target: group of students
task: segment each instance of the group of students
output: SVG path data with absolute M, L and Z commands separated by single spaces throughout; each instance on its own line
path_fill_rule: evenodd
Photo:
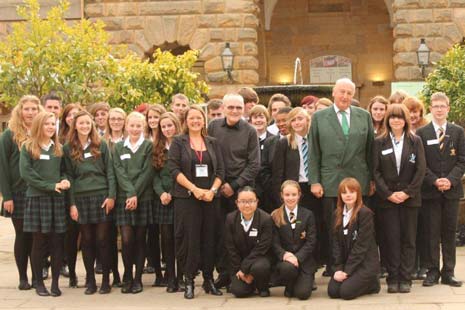
M 337 82 L 333 90 L 334 104 L 327 107 L 328 99 L 305 97 L 301 107 L 291 108 L 289 99 L 280 93 L 272 96 L 267 108 L 258 103 L 258 97 L 252 89 L 244 88 L 208 105 L 208 119 L 201 106 L 191 105 L 183 94 L 174 95 L 170 113 L 161 105 L 143 105 L 129 114 L 118 108 L 111 109 L 105 104 L 96 104 L 90 113 L 77 104 L 67 104 L 58 127 L 58 115 L 44 110 L 36 96 L 24 96 L 13 110 L 8 129 L 0 136 L 0 165 L 6 174 L 0 181 L 0 189 L 3 196 L 2 214 L 12 218 L 16 236 L 14 252 L 20 280 L 19 290 L 31 289 L 26 272 L 30 254 L 33 274 L 32 283 L 39 296 L 61 296 L 58 281 L 63 261 L 65 233 L 67 240 L 66 254 L 70 272 L 70 287 L 77 287 L 75 268 L 78 231 L 86 272 L 85 295 L 97 292 L 94 265 L 98 257 L 102 266 L 101 294 L 111 293 L 110 270 L 113 274 L 113 286 L 120 284 L 122 293 L 138 293 L 143 290 L 142 276 L 147 256 L 155 260 L 158 286 L 164 277 L 168 292 L 184 291 L 184 298 L 194 299 L 194 278 L 202 270 L 204 291 L 213 295 L 222 295 L 222 286 L 239 298 L 252 295 L 269 296 L 269 285 L 284 286 L 284 296 L 308 300 L 314 288 L 315 272 L 326 264 L 325 274 L 332 277 L 327 288 L 329 297 L 349 299 L 380 291 L 380 264 L 387 269 L 388 293 L 409 292 L 418 248 L 425 250 L 421 261 L 429 270 L 423 286 L 434 286 L 441 275 L 442 283 L 457 286 L 462 284 L 454 277 L 455 257 L 455 224 L 459 200 L 463 194 L 460 181 L 465 169 L 465 140 L 462 128 L 447 122 L 448 100 L 444 94 L 434 94 L 431 105 L 433 122 L 413 133 L 407 104 L 390 104 L 380 95 L 371 100 L 367 111 L 350 105 L 356 88 L 351 81 L 344 79 Z M 51 254 L 52 284 L 50 291 L 45 288 L 42 275 L 43 260 Z M 122 282 L 119 278 L 116 240 L 118 233 L 117 226 L 121 234 L 124 271 Z M 420 205 L 424 236 L 423 246 L 417 246 L 417 223 Z M 152 240 L 152 247 L 161 248 L 167 272 L 161 276 L 160 251 L 147 246 L 147 234 Z M 444 267 L 439 270 L 439 248 L 442 244 Z M 215 267 L 220 275 L 214 280 Z

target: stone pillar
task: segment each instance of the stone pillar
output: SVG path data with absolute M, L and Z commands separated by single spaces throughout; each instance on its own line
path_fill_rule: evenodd
M 199 60 L 204 63 L 205 79 L 211 87 L 210 97 L 219 97 L 229 90 L 235 90 L 242 85 L 255 85 L 258 81 L 258 63 L 257 30 L 259 22 L 258 15 L 258 0 L 188 0 L 176 1 L 164 0 L 146 1 L 140 0 L 136 2 L 120 0 L 86 0 L 85 11 L 86 16 L 92 20 L 101 20 L 106 24 L 106 28 L 111 34 L 110 43 L 115 44 L 127 44 L 129 48 L 141 56 L 159 46 L 169 43 L 173 43 L 183 46 L 187 46 L 200 52 Z M 229 81 L 227 75 L 223 70 L 220 56 L 227 41 L 231 44 L 231 48 L 235 56 L 233 76 L 234 82 Z
M 419 46 L 421 38 L 425 38 L 427 46 L 431 49 L 430 62 L 437 62 L 445 52 L 456 43 L 460 42 L 465 34 L 465 0 L 395 0 L 393 4 L 394 18 L 394 59 L 395 79 L 398 81 L 423 80 L 421 74 L 421 70 L 418 65 L 416 52 Z M 434 67 L 430 66 L 426 70 L 427 73 L 432 71 Z

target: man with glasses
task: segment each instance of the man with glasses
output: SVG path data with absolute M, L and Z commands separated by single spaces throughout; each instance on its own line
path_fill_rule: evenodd
M 260 154 L 258 138 L 255 128 L 246 122 L 242 117 L 244 109 L 244 102 L 243 97 L 237 94 L 228 94 L 223 97 L 223 102 L 225 118 L 213 120 L 208 127 L 208 134 L 217 139 L 222 150 L 224 159 L 225 169 L 225 179 L 223 184 L 220 189 L 221 199 L 220 221 L 222 226 L 227 214 L 235 210 L 235 200 L 237 196 L 237 190 L 245 186 L 252 186 L 260 168 Z M 228 286 L 230 282 L 230 278 L 228 272 L 228 265 L 226 255 L 224 248 L 223 236 L 220 236 L 219 245 L 219 260 L 217 266 L 219 276 L 215 283 L 217 288 Z
M 432 286 L 438 283 L 439 277 L 441 277 L 441 283 L 459 288 L 463 283 L 456 279 L 454 273 L 456 261 L 455 234 L 459 202 L 460 198 L 464 195 L 461 180 L 465 170 L 465 138 L 463 128 L 446 121 L 450 110 L 449 99 L 442 91 L 432 94 L 430 109 L 433 121 L 415 132 L 422 140 L 425 151 L 427 166 L 426 174 L 422 186 L 422 206 L 427 216 L 427 222 L 425 226 L 429 228 L 429 240 L 428 252 L 430 256 L 427 276 L 422 286 Z M 440 270 L 440 250 L 442 251 L 443 265 Z

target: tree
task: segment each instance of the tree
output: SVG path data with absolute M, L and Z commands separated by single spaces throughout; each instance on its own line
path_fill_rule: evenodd
M 425 86 L 422 91 L 422 95 L 425 103 L 429 105 L 431 95 L 435 92 L 445 92 L 450 99 L 450 103 L 451 109 L 449 115 L 449 120 L 465 126 L 465 46 L 457 44 L 450 49 L 441 59 L 437 64 L 433 72 L 427 77 Z
M 193 72 L 192 68 L 197 59 L 198 51 L 188 51 L 184 55 L 174 56 L 169 52 L 155 51 L 152 63 L 128 51 L 126 46 L 113 46 L 108 43 L 109 35 L 104 29 L 105 25 L 101 22 L 91 22 L 85 19 L 69 24 L 63 17 L 70 4 L 65 0 L 61 0 L 58 5 L 50 10 L 45 19 L 41 18 L 38 0 L 25 0 L 25 5 L 18 9 L 18 14 L 26 21 L 13 24 L 13 32 L 0 45 L 0 101 L 10 106 L 14 106 L 23 94 L 35 94 L 39 97 L 53 90 L 62 96 L 65 103 L 76 102 L 87 104 L 99 101 L 107 101 L 113 106 L 119 106 L 129 111 L 142 102 L 168 104 L 172 95 L 181 92 L 195 102 L 199 102 L 208 90 L 206 83 L 198 80 L 199 74 Z

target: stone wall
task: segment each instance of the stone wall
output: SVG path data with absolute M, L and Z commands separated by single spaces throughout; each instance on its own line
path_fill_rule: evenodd
M 107 29 L 111 34 L 111 43 L 117 44 L 124 43 L 141 56 L 151 52 L 155 48 L 168 43 L 172 43 L 200 50 L 200 59 L 204 64 L 205 77 L 211 88 L 211 97 L 220 96 L 230 88 L 237 89 L 238 85 L 253 85 L 259 83 L 258 68 L 257 28 L 259 23 L 257 0 L 186 0 L 180 1 L 160 0 L 154 1 L 86 0 L 85 11 L 86 17 L 94 20 L 99 19 L 106 23 Z M 233 77 L 237 84 L 228 86 L 228 78 L 222 67 L 220 55 L 224 48 L 226 42 L 230 42 L 235 57 Z
M 421 79 L 421 71 L 418 65 L 416 51 L 420 43 L 420 38 L 425 38 L 427 46 L 431 49 L 431 61 L 435 62 L 454 44 L 460 42 L 465 35 L 465 0 L 396 0 L 393 5 L 395 29 L 394 30 L 394 44 L 393 48 L 395 54 L 393 59 L 395 70 L 395 79 L 400 81 L 417 80 Z M 433 67 L 428 67 L 427 72 L 431 71 Z

